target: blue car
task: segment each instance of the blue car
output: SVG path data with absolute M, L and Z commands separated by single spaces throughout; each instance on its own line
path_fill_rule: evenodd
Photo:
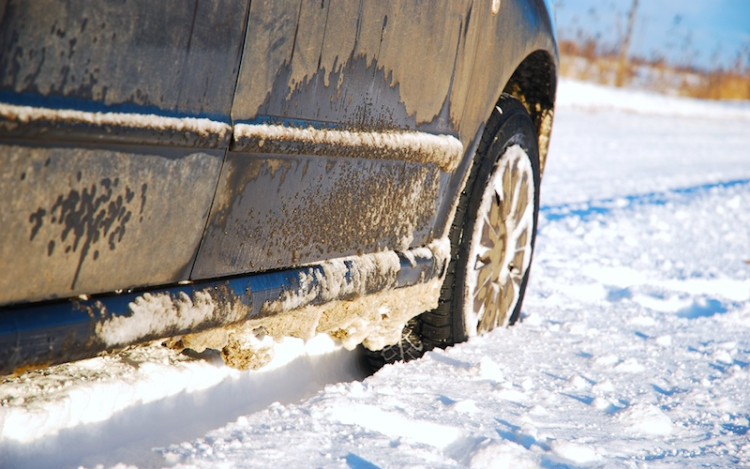
M 542 0 L 361 1 L 335 0 L 196 0 L 192 2 L 137 0 L 8 0 L 0 3 L 0 330 L 0 375 L 10 375 L 158 340 L 174 348 L 217 349 L 232 367 L 255 368 L 264 364 L 257 338 L 329 334 L 351 349 L 363 343 L 375 365 L 418 356 L 425 350 L 449 345 L 517 320 L 528 279 L 536 229 L 540 184 L 551 131 L 558 66 L 557 43 L 549 4 Z

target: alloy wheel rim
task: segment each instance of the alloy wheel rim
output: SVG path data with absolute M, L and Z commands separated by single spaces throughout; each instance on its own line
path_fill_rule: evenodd
M 521 285 L 531 260 L 534 219 L 535 186 L 530 158 L 518 144 L 508 148 L 496 164 L 484 191 L 474 226 L 466 269 L 466 286 L 464 306 L 465 325 L 470 336 L 485 333 L 499 326 L 506 326 L 518 303 Z

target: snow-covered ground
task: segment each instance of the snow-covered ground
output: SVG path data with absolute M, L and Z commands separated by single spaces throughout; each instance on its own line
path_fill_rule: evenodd
M 750 466 L 750 150 L 750 106 L 703 103 L 563 81 L 543 188 L 537 248 L 521 323 L 444 351 L 433 351 L 420 361 L 390 366 L 363 380 L 356 357 L 319 338 L 301 353 L 303 345 L 291 340 L 272 366 L 260 372 L 238 372 L 225 368 L 212 357 L 178 357 L 158 348 L 133 350 L 124 355 L 86 361 L 0 384 L 0 467 L 127 467 L 229 468 L 233 467 L 432 468 L 727 467 Z

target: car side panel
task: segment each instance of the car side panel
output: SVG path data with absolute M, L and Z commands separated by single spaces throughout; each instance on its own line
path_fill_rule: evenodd
M 0 98 L 4 101 L 19 104 L 144 113 L 172 113 L 184 116 L 203 116 L 227 122 L 238 71 L 245 28 L 244 22 L 249 0 L 197 0 L 193 1 L 109 0 L 62 1 L 58 0 L 6 0 L 0 8 Z
M 381 2 L 364 2 L 349 0 L 256 0 L 251 7 L 245 49 L 232 115 L 236 122 L 252 121 L 261 116 L 268 116 L 339 123 L 343 126 L 364 129 L 416 128 L 437 133 L 450 133 L 452 128 L 445 113 L 457 51 L 469 1 L 444 1 L 428 4 L 412 0 Z
M 499 14 L 491 14 L 492 1 L 452 1 L 427 4 L 419 1 L 363 2 L 348 0 L 255 0 L 251 6 L 242 65 L 232 112 L 233 122 L 259 127 L 266 124 L 301 129 L 329 129 L 386 135 L 402 131 L 456 136 L 464 147 L 447 166 L 404 158 L 401 170 L 367 150 L 325 153 L 329 148 L 310 153 L 290 151 L 287 159 L 265 155 L 271 143 L 284 148 L 283 142 L 259 139 L 254 149 L 233 147 L 243 152 L 230 152 L 193 275 L 195 279 L 227 274 L 288 267 L 358 253 L 420 246 L 446 234 L 455 201 L 486 119 L 517 64 L 539 47 L 555 55 L 548 14 L 541 0 L 503 0 Z M 416 193 L 437 199 L 418 203 L 394 203 Z M 320 168 L 335 163 L 336 172 L 316 172 L 307 175 L 301 168 Z M 354 192 L 346 199 L 341 196 L 343 188 Z M 294 184 L 283 179 L 294 173 Z M 237 131 L 233 141 L 241 142 Z
M 78 2 L 9 0 L 0 4 L 0 102 L 63 111 L 70 110 L 91 112 L 72 124 L 58 114 L 28 123 L 19 113 L 0 116 L 0 151 L 6 171 L 0 196 L 17 205 L 4 216 L 1 265 L 29 265 L 1 279 L 0 304 L 100 292 L 186 280 L 195 260 L 192 279 L 287 267 L 358 253 L 420 246 L 446 234 L 456 200 L 485 120 L 516 66 L 531 53 L 541 49 L 557 60 L 549 13 L 542 0 L 502 0 L 499 15 L 491 14 L 492 1 L 446 1 L 440 5 L 413 0 L 386 2 L 325 1 L 203 0 L 188 3 L 139 0 Z M 384 156 L 369 149 L 323 147 L 290 152 L 261 150 L 263 138 L 243 145 L 236 129 L 245 124 L 259 128 L 266 124 L 378 135 L 456 136 L 464 148 L 448 162 L 418 158 L 409 149 Z M 115 198 L 87 216 L 107 219 L 110 202 L 129 197 L 144 183 L 163 192 L 149 189 L 148 220 L 167 214 L 162 223 L 137 228 L 131 214 L 120 244 L 111 249 L 106 242 L 118 225 L 93 225 L 89 235 L 86 219 L 62 229 L 58 203 L 67 201 L 70 213 L 86 214 L 85 197 L 109 195 Z M 99 114 L 155 115 L 178 119 L 165 131 L 161 123 L 130 126 L 115 119 L 99 123 Z M 194 117 L 207 118 L 219 131 L 183 125 Z M 42 284 L 34 276 L 41 272 L 55 280 Z M 22 203 L 15 195 L 26 191 L 31 195 Z M 20 283 L 29 283 L 26 290 L 12 291 Z M 56 172 L 41 169 L 49 161 Z M 200 248 L 203 225 L 208 227 Z
M 405 251 L 411 244 L 426 245 L 431 238 L 438 205 L 449 180 L 449 175 L 432 164 L 409 163 L 369 159 L 310 156 L 275 156 L 231 151 L 224 166 L 210 223 L 193 274 L 195 280 L 242 272 L 263 271 L 305 264 L 321 260 L 397 248 Z
M 428 7 L 412 0 L 389 2 L 363 2 L 348 0 L 256 0 L 251 5 L 243 59 L 232 114 L 234 123 L 255 125 L 268 124 L 297 128 L 316 127 L 324 139 L 326 130 L 375 134 L 416 130 L 433 134 L 453 134 L 447 113 L 449 95 L 466 2 L 444 2 Z M 231 151 L 222 175 L 208 227 L 193 273 L 194 279 L 259 270 L 282 268 L 343 256 L 424 245 L 433 239 L 436 215 L 450 177 L 445 167 L 416 157 L 410 149 L 403 147 L 404 159 L 396 161 L 375 156 L 375 149 L 350 145 L 345 152 L 329 147 L 297 152 L 285 157 L 265 154 L 272 141 L 260 138 L 258 152 Z M 426 135 L 409 135 L 404 138 L 420 139 Z M 235 142 L 242 143 L 236 131 Z
M 4 207 L 0 214 L 0 306 L 20 302 L 62 298 L 187 280 L 204 230 L 223 161 L 231 137 L 230 110 L 244 38 L 249 0 L 198 0 L 194 1 L 108 0 L 86 1 L 34 0 L 0 1 L 0 167 L 0 198 Z
M 0 304 L 111 291 L 139 286 L 170 283 L 188 278 L 204 227 L 224 153 L 220 150 L 175 149 L 16 143 L 6 142 L 0 146 L 0 200 L 4 200 L 0 218 L 2 241 L 0 245 Z

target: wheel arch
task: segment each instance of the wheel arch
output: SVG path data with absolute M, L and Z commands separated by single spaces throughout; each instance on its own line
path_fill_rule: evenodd
M 517 67 L 504 87 L 503 92 L 511 95 L 522 103 L 531 116 L 537 131 L 540 166 L 540 171 L 543 175 L 548 150 L 554 112 L 554 108 L 557 84 L 556 60 L 546 50 L 536 50 L 525 57 Z

